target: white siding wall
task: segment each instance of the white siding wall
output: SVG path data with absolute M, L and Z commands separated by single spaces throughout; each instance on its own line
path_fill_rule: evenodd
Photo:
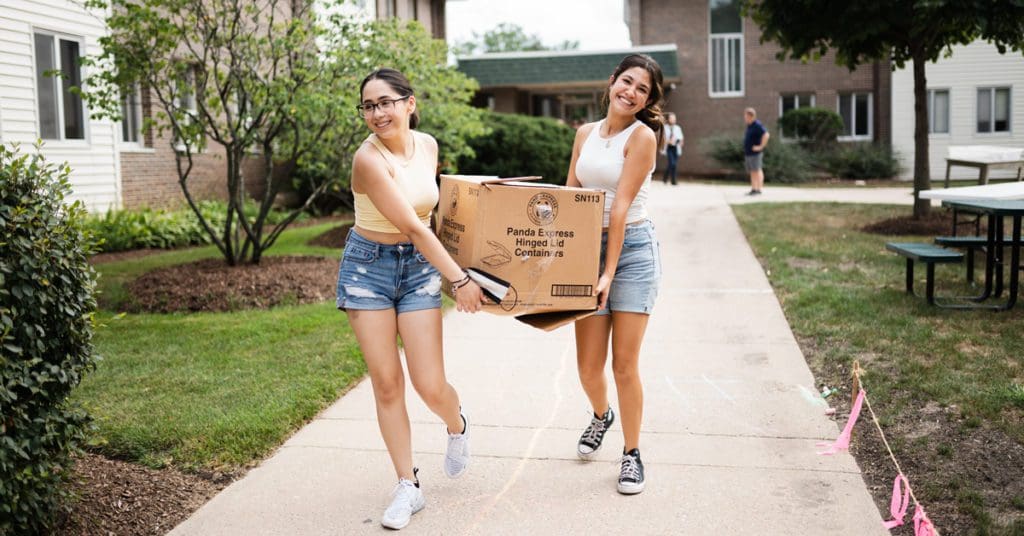
M 994 45 L 979 41 L 969 45 L 954 47 L 952 56 L 926 66 L 927 85 L 929 89 L 950 89 L 950 132 L 946 134 L 931 134 L 929 140 L 930 170 L 934 181 L 945 177 L 947 148 L 952 145 L 986 145 L 1024 148 L 1024 55 L 1010 50 L 1004 55 L 1000 55 Z M 901 154 L 904 178 L 913 177 L 914 149 L 914 105 L 912 64 L 908 63 L 905 68 L 894 72 L 892 79 L 892 117 L 893 147 Z M 1011 87 L 1010 104 L 1011 109 L 1010 132 L 992 133 L 976 133 L 976 104 L 978 87 Z M 976 168 L 954 167 L 951 174 L 952 178 L 977 179 L 979 172 Z M 990 177 L 1016 177 L 1016 170 L 1002 169 L 990 171 Z
M 83 55 L 97 55 L 100 51 L 97 39 L 106 33 L 102 15 L 86 11 L 79 3 L 69 0 L 3 0 L 0 4 L 0 141 L 6 144 L 20 143 L 22 152 L 34 151 L 33 146 L 39 136 L 33 42 L 33 32 L 37 29 L 81 38 L 84 42 Z M 90 111 L 85 109 L 86 124 L 84 140 L 47 140 L 41 151 L 47 159 L 57 163 L 67 161 L 71 168 L 72 198 L 82 200 L 91 212 L 100 212 L 120 206 L 120 188 L 119 165 L 116 146 L 119 136 L 117 123 L 89 119 Z M 83 68 L 83 79 L 89 74 Z

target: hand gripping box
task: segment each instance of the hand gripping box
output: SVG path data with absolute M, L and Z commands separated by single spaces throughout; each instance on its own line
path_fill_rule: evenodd
M 481 176 L 441 175 L 437 233 L 442 243 L 458 264 L 469 271 L 491 297 L 500 298 L 501 302 L 485 305 L 484 310 L 495 314 L 510 315 L 538 328 L 550 330 L 594 312 L 598 306 L 594 289 L 598 279 L 604 191 L 525 182 L 539 177 L 501 179 Z

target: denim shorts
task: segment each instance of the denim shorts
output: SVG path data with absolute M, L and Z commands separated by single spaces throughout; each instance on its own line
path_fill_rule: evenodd
M 595 314 L 600 315 L 608 314 L 612 311 L 650 314 L 657 296 L 662 270 L 659 246 L 653 224 L 648 220 L 626 225 L 623 246 L 605 308 Z M 607 244 L 607 233 L 602 233 L 600 271 L 604 272 Z
M 763 163 L 763 152 L 759 153 L 756 153 L 752 155 L 745 155 L 745 167 L 747 171 L 758 171 L 762 169 Z
M 337 309 L 374 310 L 395 309 L 397 314 L 441 307 L 441 275 L 411 243 L 393 244 L 383 244 L 369 240 L 350 230 L 348 235 L 339 270 L 337 289 Z

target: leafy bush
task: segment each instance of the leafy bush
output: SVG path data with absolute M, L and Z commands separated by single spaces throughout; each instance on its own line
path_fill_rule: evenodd
M 459 162 L 459 172 L 464 174 L 493 175 L 505 177 L 535 175 L 541 175 L 545 183 L 564 184 L 571 156 L 575 130 L 550 118 L 487 112 L 483 118 L 492 130 L 490 134 L 470 140 L 470 146 L 476 154 L 475 158 L 463 157 Z
M 844 179 L 859 179 L 890 178 L 900 174 L 900 167 L 898 156 L 889 146 L 871 143 L 858 143 L 848 145 L 844 144 L 825 158 L 826 169 L 835 176 Z
M 46 534 L 69 493 L 62 483 L 67 479 L 72 455 L 83 441 L 90 420 L 84 411 L 69 402 L 69 395 L 85 373 L 94 368 L 97 358 L 92 347 L 95 275 L 86 260 L 92 242 L 83 226 L 84 210 L 79 202 L 69 205 L 63 202 L 70 189 L 68 181 L 69 167 L 48 165 L 38 153 L 28 157 L 0 144 L 0 340 L 0 464 L 0 534 Z
M 811 164 L 812 160 L 811 154 L 794 143 L 770 143 L 765 151 L 763 165 L 766 183 L 794 183 L 805 182 L 812 179 L 815 174 Z M 735 136 L 720 135 L 708 138 L 703 143 L 705 149 L 709 155 L 720 164 L 740 174 L 746 175 L 742 139 Z
M 843 130 L 843 121 L 840 115 L 831 110 L 809 107 L 789 110 L 779 119 L 779 125 L 783 132 L 789 137 L 798 139 L 801 144 L 813 150 L 822 150 L 834 145 L 838 136 Z
M 210 244 L 210 238 L 191 209 L 171 211 L 142 209 L 110 211 L 103 215 L 89 216 L 85 225 L 98 240 L 98 250 L 105 252 L 122 251 L 143 248 L 169 249 L 193 245 Z M 215 230 L 223 229 L 227 203 L 211 200 L 198 202 L 200 211 Z M 268 213 L 265 224 L 274 225 L 286 217 L 287 213 L 275 210 Z M 254 220 L 258 209 L 255 203 L 246 203 L 244 210 L 250 221 Z M 300 215 L 296 220 L 301 221 L 306 215 Z

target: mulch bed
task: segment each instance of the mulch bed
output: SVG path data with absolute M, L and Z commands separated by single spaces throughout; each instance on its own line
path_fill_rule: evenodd
M 309 245 L 340 249 L 344 248 L 348 233 L 352 226 L 351 224 L 345 224 L 333 228 L 325 232 L 308 242 Z
M 890 236 L 917 235 L 930 237 L 946 235 L 950 235 L 953 224 L 952 212 L 947 210 L 938 210 L 932 209 L 928 216 L 918 219 L 912 215 L 900 216 L 872 223 L 866 226 L 862 230 L 869 233 Z M 974 225 L 964 225 L 964 218 L 959 219 L 960 227 L 957 234 L 974 234 Z M 987 227 L 983 220 L 980 229 L 983 234 Z
M 191 475 L 169 468 L 157 470 L 126 462 L 108 459 L 95 454 L 85 454 L 75 460 L 71 489 L 78 497 L 70 513 L 54 533 L 65 536 L 115 535 L 120 536 L 149 536 L 164 535 L 187 518 L 233 480 L 233 475 Z
M 280 257 L 264 257 L 258 265 L 245 264 L 233 267 L 229 266 L 221 259 L 209 259 L 150 271 L 128 284 L 127 289 L 131 297 L 127 305 L 128 312 L 152 312 L 156 313 L 208 311 L 218 312 L 322 302 L 334 298 L 336 291 L 338 260 L 321 257 L 284 256 Z

